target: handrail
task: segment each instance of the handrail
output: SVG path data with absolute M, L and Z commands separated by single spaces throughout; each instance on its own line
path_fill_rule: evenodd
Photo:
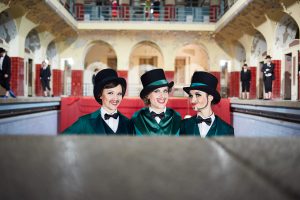
M 63 5 L 71 14 L 76 20 L 81 21 L 107 22 L 114 21 L 159 21 L 193 23 L 206 23 L 217 22 L 231 6 L 239 0 L 234 0 L 228 5 L 223 4 L 216 6 L 190 7 L 170 5 L 155 7 L 153 5 L 149 8 L 144 6 L 131 6 L 127 5 L 115 6 L 99 6 L 92 4 L 86 4 L 82 5 L 74 4 L 72 6 L 68 5 Z

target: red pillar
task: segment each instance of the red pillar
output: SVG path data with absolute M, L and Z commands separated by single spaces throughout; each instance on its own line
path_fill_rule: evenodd
M 165 13 L 164 11 L 165 16 L 164 14 L 165 21 L 174 21 L 176 16 L 175 7 L 174 5 L 170 4 L 166 4 L 165 7 Z
M 130 8 L 128 3 L 122 3 L 121 6 L 121 11 L 120 16 L 124 21 L 128 21 L 130 16 L 129 12 Z
M 239 97 L 239 93 L 240 79 L 240 72 L 238 71 L 236 72 L 230 72 L 229 75 L 229 97 Z
M 222 3 L 218 0 L 210 0 L 210 22 L 216 22 L 220 13 L 220 3 Z
M 71 74 L 72 79 L 71 90 L 71 95 L 74 96 L 82 96 L 83 94 L 83 71 L 81 70 L 72 70 L 72 76 Z
M 281 96 L 280 97 L 281 85 L 281 60 L 274 60 L 272 61 L 275 65 L 274 71 L 275 79 L 273 82 L 272 95 L 273 97 L 271 98 L 280 98 Z
M 53 69 L 52 72 L 52 91 L 54 96 L 61 96 L 63 92 L 63 72 L 61 70 L 57 69 Z
M 257 67 L 256 67 L 252 66 L 254 67 L 249 67 L 251 72 L 251 78 L 250 87 L 250 91 L 249 93 L 250 99 L 256 99 L 256 73 Z
M 20 57 L 11 57 L 11 77 L 10 84 L 11 88 L 17 97 L 18 96 L 24 96 L 24 59 Z
M 84 5 L 81 3 L 76 3 L 75 6 L 76 19 L 79 21 L 83 21 L 84 19 Z

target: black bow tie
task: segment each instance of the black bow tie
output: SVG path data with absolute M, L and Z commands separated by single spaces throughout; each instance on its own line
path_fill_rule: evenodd
M 165 114 L 164 112 L 163 112 L 159 114 L 156 113 L 152 111 L 151 113 L 150 113 L 152 118 L 159 117 L 160 119 L 164 118 Z
M 197 116 L 196 121 L 197 119 L 197 123 L 201 123 L 204 122 L 209 126 L 210 126 L 212 121 L 211 118 L 204 119 L 199 116 Z
M 119 118 L 118 117 L 118 113 L 115 113 L 111 115 L 107 114 L 104 115 L 104 119 L 107 120 L 111 117 L 115 119 Z

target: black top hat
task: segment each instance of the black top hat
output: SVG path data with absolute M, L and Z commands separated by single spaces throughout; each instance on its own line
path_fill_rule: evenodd
M 197 71 L 193 74 L 190 87 L 184 87 L 183 90 L 187 93 L 189 94 L 189 91 L 192 90 L 198 90 L 203 91 L 213 96 L 214 97 L 212 103 L 215 104 L 219 103 L 219 102 L 221 99 L 219 92 L 216 90 L 218 82 L 217 78 L 213 75 L 209 73 L 201 71 Z
M 126 81 L 124 78 L 118 77 L 117 73 L 115 70 L 108 68 L 102 70 L 97 73 L 94 80 L 95 80 L 94 89 L 93 91 L 94 95 L 95 98 L 98 103 L 102 104 L 102 100 L 99 97 L 101 91 L 106 84 L 116 81 L 116 82 L 121 84 L 125 89 L 125 91 L 123 91 L 123 96 L 124 96 L 126 89 Z
M 269 55 L 268 55 L 264 58 L 266 59 L 270 59 L 273 58 Z
M 141 92 L 140 93 L 140 98 L 142 98 L 142 99 L 151 92 L 158 88 L 167 86 L 170 88 L 172 88 L 174 84 L 174 82 L 173 81 L 169 82 L 166 79 L 163 69 L 153 69 L 153 70 L 146 72 L 141 76 L 141 81 L 143 85 L 143 88 Z
M 0 47 L 0 53 L 3 53 L 7 51 L 4 49 L 5 48 Z

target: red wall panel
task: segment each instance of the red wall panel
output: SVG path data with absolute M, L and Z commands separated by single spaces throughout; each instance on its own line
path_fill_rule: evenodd
M 11 75 L 10 86 L 16 96 L 24 96 L 24 59 L 20 57 L 11 57 Z
M 275 60 L 271 61 L 275 64 L 274 72 L 275 78 L 274 82 L 273 80 L 272 95 L 273 97 L 271 98 L 280 98 L 281 82 L 281 60 Z
M 82 96 L 83 94 L 83 71 L 81 70 L 72 70 L 72 77 L 71 94 L 73 96 Z
M 63 74 L 62 70 L 57 69 L 53 69 L 52 72 L 52 91 L 54 96 L 58 96 L 62 95 L 63 91 Z

